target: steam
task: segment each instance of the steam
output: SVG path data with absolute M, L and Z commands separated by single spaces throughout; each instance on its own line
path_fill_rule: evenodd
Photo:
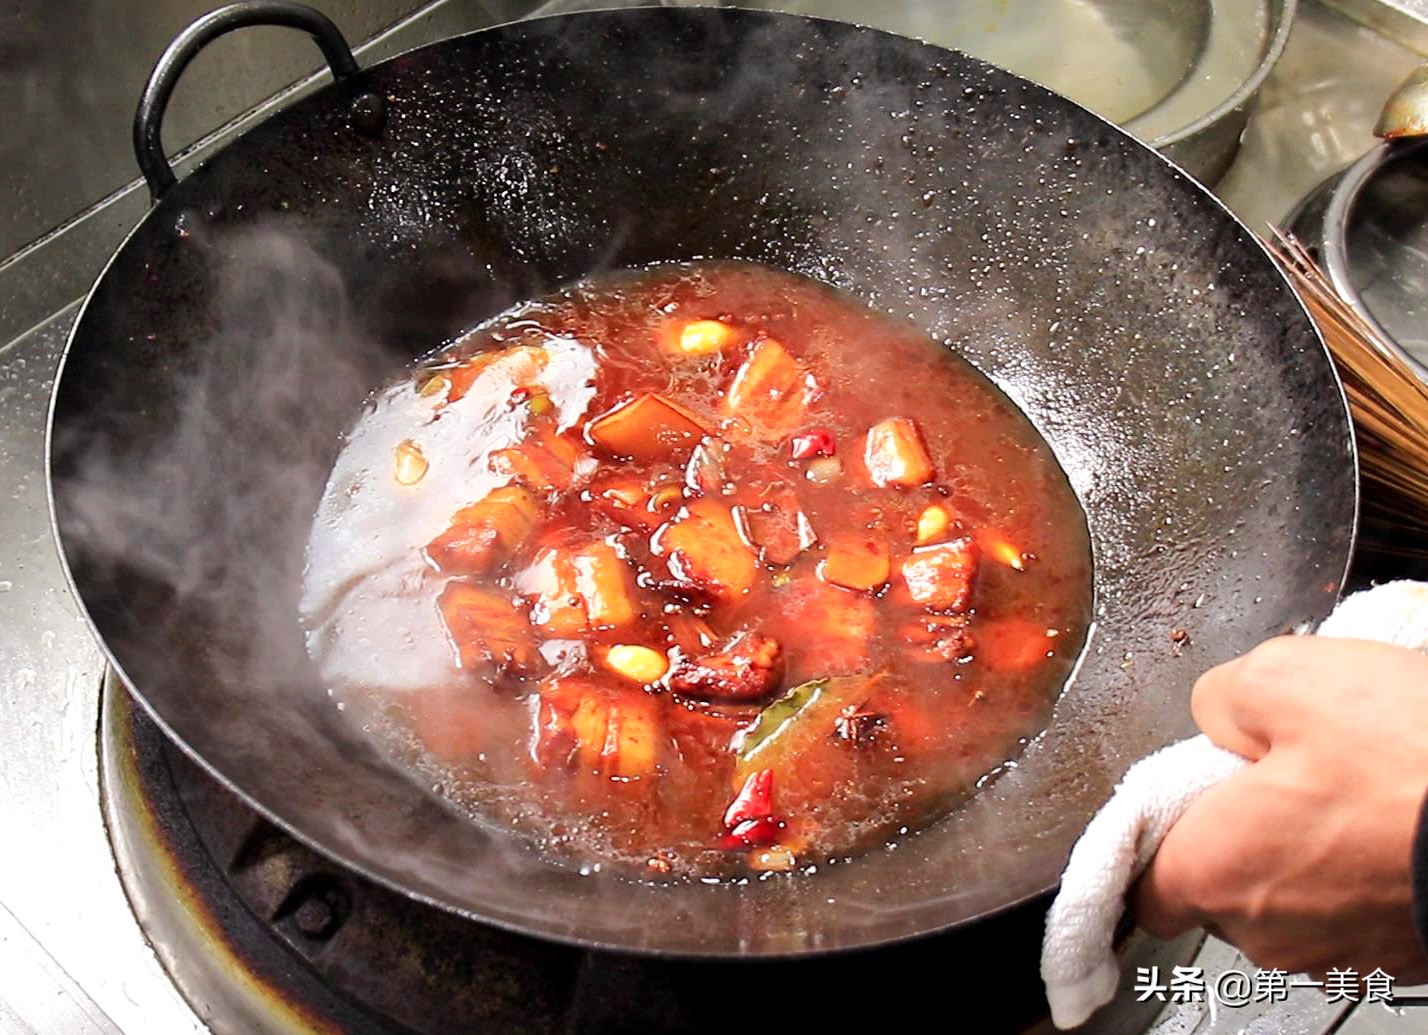
M 363 396 L 392 363 L 390 355 L 357 328 L 341 274 L 307 240 L 293 231 L 264 225 L 226 232 L 220 243 L 197 227 L 195 244 L 206 256 L 215 288 L 212 332 L 186 352 L 169 399 L 105 418 L 106 442 L 59 442 L 58 453 L 80 455 L 80 466 L 64 486 L 65 537 L 82 544 L 86 565 L 115 583 L 145 586 L 173 604 L 167 615 L 202 613 L 214 617 L 220 639 L 245 648 L 226 652 L 246 664 L 236 678 L 253 690 L 289 686 L 298 658 L 277 646 L 293 642 L 293 571 L 301 562 L 314 508 L 338 442 L 336 432 L 350 423 Z

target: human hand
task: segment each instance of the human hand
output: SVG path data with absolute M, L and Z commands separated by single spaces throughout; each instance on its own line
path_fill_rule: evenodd
M 1322 974 L 1333 968 L 1353 968 L 1364 974 L 1378 967 L 1405 984 L 1428 980 L 1428 962 L 1413 919 L 1412 844 L 1428 781 L 1428 658 L 1417 652 L 1367 641 L 1314 637 L 1280 637 L 1206 673 L 1193 688 L 1192 709 L 1197 723 L 1212 741 L 1254 762 L 1205 793 L 1172 828 L 1132 894 L 1132 908 L 1142 927 L 1165 938 L 1201 925 L 1239 947 L 1257 966 Z

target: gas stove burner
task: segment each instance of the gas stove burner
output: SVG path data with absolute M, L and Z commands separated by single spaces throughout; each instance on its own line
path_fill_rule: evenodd
M 195 1010 L 216 1033 L 338 1031 L 376 1035 L 473 1031 L 530 1032 L 691 1032 L 795 1021 L 801 1026 L 842 1030 L 852 1023 L 921 1027 L 927 1017 L 993 1008 L 998 1022 L 977 1021 L 981 1032 L 1050 1032 L 1036 967 L 1045 903 L 1035 903 L 973 928 L 878 950 L 797 960 L 737 962 L 657 959 L 579 950 L 487 927 L 421 903 L 341 869 L 256 814 L 167 739 L 110 673 L 105 684 L 101 723 L 101 766 L 105 813 L 125 889 L 164 966 Z M 1195 954 L 1197 937 L 1165 946 L 1134 936 L 1123 951 L 1125 967 L 1184 964 Z M 1159 1006 L 1127 1000 L 1109 1021 L 1123 1032 L 1144 1031 Z

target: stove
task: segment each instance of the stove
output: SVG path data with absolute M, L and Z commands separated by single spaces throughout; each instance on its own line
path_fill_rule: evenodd
M 822 1031 L 853 1023 L 908 1025 L 948 1006 L 949 980 L 961 987 L 996 987 L 1002 998 L 1000 1032 L 1048 1032 L 1035 966 L 1043 913 L 1035 906 L 1016 911 L 969 946 L 967 936 L 947 935 L 878 951 L 812 959 L 750 963 L 665 960 L 590 952 L 479 926 L 347 873 L 258 817 L 165 738 L 116 682 L 108 678 L 104 688 L 100 728 L 102 801 L 124 888 L 166 971 L 189 1002 L 206 1005 L 217 1030 L 434 1034 L 456 1031 L 571 1033 L 704 1031 L 796 1012 L 801 1023 Z M 1137 935 L 1121 951 L 1132 965 L 1163 967 L 1189 963 L 1201 939 L 1194 936 L 1166 946 Z M 1123 1005 L 1128 1030 L 1145 1030 L 1157 1007 Z
M 45 418 L 55 367 L 82 295 L 123 232 L 145 209 L 142 185 L 131 183 L 0 264 L 0 813 L 8 844 L 0 854 L 0 1032 L 90 1035 L 269 1032 L 276 1033 L 595 1032 L 697 1030 L 775 1024 L 924 1023 L 939 1010 L 951 1024 L 989 1032 L 1049 1032 L 1034 968 L 1041 917 L 1035 907 L 1016 912 L 978 945 L 948 935 L 869 953 L 787 962 L 690 964 L 592 953 L 489 929 L 409 900 L 340 869 L 250 811 L 163 736 L 106 671 L 67 591 L 49 528 L 43 469 Z M 1393 18 L 1376 18 L 1375 0 L 1340 0 L 1369 30 L 1313 0 L 1303 0 L 1289 48 L 1265 89 L 1238 160 L 1216 192 L 1253 227 L 1281 218 L 1301 195 L 1369 147 L 1368 129 L 1384 96 L 1421 60 L 1395 39 L 1416 40 L 1402 19 L 1428 16 L 1414 0 L 1392 0 Z M 1207 976 L 1254 969 L 1225 944 L 1192 936 L 1167 945 L 1133 934 L 1121 946 L 1125 984 L 1116 1004 L 1083 1029 L 1103 1035 L 1253 1032 L 1262 1035 L 1393 1035 L 1422 1027 L 1422 1015 L 1297 990 L 1283 1003 L 1137 1002 L 1136 969 L 1198 968 Z M 437 0 L 356 48 L 364 62 L 541 6 Z M 305 86 L 300 84 L 202 141 L 186 157 L 193 162 Z

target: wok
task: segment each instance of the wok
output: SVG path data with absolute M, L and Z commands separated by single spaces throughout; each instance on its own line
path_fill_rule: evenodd
M 1078 831 L 1131 761 L 1190 730 L 1187 690 L 1203 669 L 1330 609 L 1345 573 L 1356 522 L 1355 452 L 1344 399 L 1329 358 L 1295 295 L 1251 234 L 1197 184 L 1113 126 L 1046 90 L 966 56 L 877 31 L 813 19 L 733 10 L 635 9 L 527 21 L 437 43 L 359 72 L 332 24 L 294 5 L 254 2 L 201 21 L 165 53 L 139 111 L 135 138 L 156 203 L 101 274 L 71 334 L 53 401 L 49 471 L 57 532 L 77 596 L 122 678 L 170 737 L 265 815 L 338 862 L 418 898 L 486 922 L 569 942 L 659 954 L 767 956 L 870 945 L 968 923 L 1048 891 Z M 1060 458 L 1088 514 L 1095 558 L 1095 628 L 1047 731 L 967 805 L 897 847 L 819 866 L 815 874 L 722 886 L 640 884 L 545 864 L 444 807 L 440 795 L 379 758 L 333 705 L 307 659 L 296 614 L 304 544 L 327 470 L 366 393 L 411 358 L 506 305 L 596 269 L 696 257 L 748 259 L 809 275 L 916 324 L 972 361 L 1028 413 Z M 336 82 L 275 115 L 176 184 L 158 144 L 163 102 L 187 59 L 217 33 L 262 21 L 298 26 L 322 43 Z

